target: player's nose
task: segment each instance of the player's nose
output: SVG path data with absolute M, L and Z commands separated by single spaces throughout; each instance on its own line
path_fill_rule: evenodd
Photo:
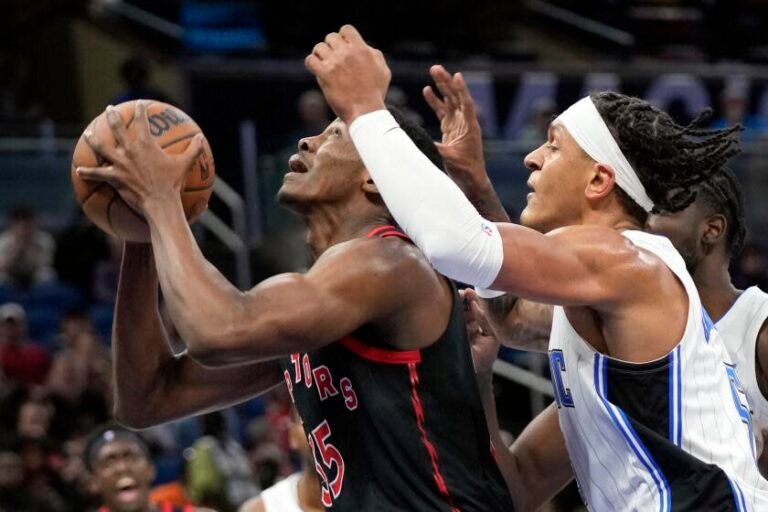
M 312 137 L 306 137 L 299 140 L 298 145 L 298 150 L 301 152 L 314 152 L 314 143 Z
M 542 161 L 541 162 L 540 147 L 527 155 L 524 159 L 524 164 L 527 169 L 532 172 L 536 171 L 541 169 Z

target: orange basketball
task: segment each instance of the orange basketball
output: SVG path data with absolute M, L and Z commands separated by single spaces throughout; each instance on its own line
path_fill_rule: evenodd
M 110 164 L 93 151 L 82 135 L 74 150 L 71 169 L 71 178 L 77 199 L 87 216 L 103 230 L 124 240 L 142 242 L 150 242 L 149 228 L 142 216 L 121 199 L 117 191 L 108 184 L 83 180 L 74 172 L 79 167 L 94 167 Z M 183 111 L 171 105 L 160 102 L 148 102 L 147 113 L 151 135 L 167 154 L 176 154 L 184 152 L 195 135 L 201 132 L 199 126 Z M 191 224 L 204 210 L 212 193 L 215 176 L 214 160 L 207 140 L 203 139 L 203 150 L 185 179 L 181 195 L 184 211 L 187 219 Z M 103 112 L 88 125 L 102 145 L 114 147 L 116 142 Z M 135 100 L 115 106 L 126 128 L 129 139 L 134 136 L 133 123 Z

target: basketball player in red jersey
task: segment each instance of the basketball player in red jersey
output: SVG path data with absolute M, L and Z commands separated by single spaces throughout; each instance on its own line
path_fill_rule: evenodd
M 138 428 L 230 405 L 258 394 L 285 381 L 302 418 L 321 484 L 323 505 L 341 511 L 411 510 L 428 511 L 482 511 L 511 510 L 512 504 L 502 476 L 492 456 L 488 433 L 465 332 L 461 302 L 450 282 L 435 272 L 425 258 L 392 223 L 391 218 L 340 120 L 333 121 L 322 134 L 299 141 L 297 154 L 292 157 L 278 199 L 306 219 L 309 245 L 317 260 L 307 274 L 284 274 L 266 280 L 247 292 L 238 291 L 202 256 L 185 219 L 178 195 L 182 179 L 200 147 L 197 139 L 184 156 L 167 156 L 147 135 L 145 104 L 138 102 L 136 140 L 129 140 L 112 108 L 106 114 L 119 145 L 109 150 L 88 134 L 90 144 L 112 163 L 111 167 L 79 170 L 82 177 L 109 182 L 149 221 L 152 245 L 126 244 L 117 299 L 113 344 L 116 390 L 116 417 L 127 425 Z M 158 312 L 158 280 L 174 324 L 187 346 L 187 353 L 177 358 L 170 352 Z M 398 116 L 421 151 L 440 166 L 440 158 L 426 132 Z
M 101 498 L 103 505 L 98 512 L 213 512 L 209 509 L 190 506 L 175 506 L 169 503 L 150 503 L 150 486 L 155 477 L 155 468 L 150 458 L 148 446 L 138 435 L 125 429 L 114 426 L 107 426 L 91 434 L 84 453 L 84 462 L 91 475 L 91 484 L 94 490 Z

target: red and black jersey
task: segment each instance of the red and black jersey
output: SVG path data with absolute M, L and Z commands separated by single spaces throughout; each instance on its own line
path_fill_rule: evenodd
M 302 418 L 321 482 L 323 505 L 336 511 L 362 512 L 387 511 L 510 511 L 513 507 L 505 483 L 492 455 L 490 440 L 466 335 L 462 303 L 454 287 L 454 301 L 448 326 L 442 336 L 432 345 L 421 350 L 394 350 L 365 326 L 339 341 L 309 353 L 295 353 L 283 361 L 284 374 L 290 394 Z M 391 225 L 373 230 L 369 236 L 406 236 Z

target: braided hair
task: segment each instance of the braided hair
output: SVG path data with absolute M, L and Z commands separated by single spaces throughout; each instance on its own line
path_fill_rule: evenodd
M 654 107 L 645 100 L 613 92 L 599 92 L 591 95 L 591 99 L 610 130 L 619 147 L 633 167 L 658 211 L 676 212 L 683 210 L 694 201 L 700 184 L 724 167 L 727 161 L 740 152 L 738 134 L 743 128 L 740 124 L 722 129 L 704 129 L 700 127 L 711 117 L 711 109 L 704 110 L 687 126 L 679 125 L 666 113 Z M 631 215 L 644 224 L 648 214 L 623 191 L 617 188 L 619 199 Z
M 726 218 L 727 224 L 726 238 L 728 250 L 731 257 L 736 256 L 740 253 L 744 245 L 746 234 L 744 215 L 744 200 L 742 188 L 738 179 L 730 169 L 724 168 L 714 174 L 700 186 L 698 200 L 711 214 L 721 214 Z

